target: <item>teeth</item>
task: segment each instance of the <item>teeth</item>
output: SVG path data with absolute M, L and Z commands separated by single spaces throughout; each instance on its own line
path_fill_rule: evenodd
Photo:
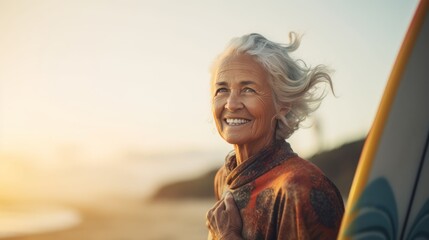
M 250 121 L 251 120 L 241 119 L 226 119 L 227 124 L 230 125 L 239 125 L 244 124 Z

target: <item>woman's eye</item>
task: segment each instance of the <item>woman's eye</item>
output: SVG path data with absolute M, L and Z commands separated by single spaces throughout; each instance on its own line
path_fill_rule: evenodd
M 254 89 L 250 88 L 244 88 L 243 91 L 245 93 L 255 93 L 256 91 Z
M 228 89 L 226 88 L 220 88 L 216 90 L 215 95 L 215 96 L 221 93 L 224 93 L 228 91 Z

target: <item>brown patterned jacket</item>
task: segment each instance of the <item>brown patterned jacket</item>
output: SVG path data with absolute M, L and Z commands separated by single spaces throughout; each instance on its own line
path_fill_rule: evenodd
M 277 141 L 274 145 L 237 166 L 234 152 L 230 153 L 227 157 L 224 166 L 219 169 L 215 178 L 215 195 L 219 201 L 226 192 L 231 192 L 240 211 L 243 223 L 242 236 L 246 240 L 257 239 L 282 239 L 336 239 L 344 210 L 343 200 L 337 188 L 322 172 L 318 167 L 308 161 L 302 159 L 293 152 L 286 141 Z

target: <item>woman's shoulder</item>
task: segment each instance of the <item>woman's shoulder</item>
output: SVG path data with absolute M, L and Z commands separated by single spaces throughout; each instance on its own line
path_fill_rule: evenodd
M 312 214 L 319 216 L 318 219 L 322 219 L 329 226 L 338 224 L 344 211 L 344 205 L 342 197 L 339 191 L 335 185 L 317 166 L 310 162 L 299 157 L 293 157 L 281 165 L 285 174 L 281 181 L 282 181 L 281 188 L 284 190 L 281 192 L 288 193 L 283 197 L 292 197 L 297 198 L 303 207 Z
M 324 173 L 314 164 L 313 163 L 298 156 L 294 156 L 282 162 L 283 163 L 278 166 L 279 169 L 275 170 L 281 172 L 289 178 L 292 179 L 301 179 L 314 178 L 323 177 Z
M 294 187 L 299 184 L 300 188 L 295 189 L 303 189 L 312 190 L 317 189 L 321 191 L 326 191 L 338 194 L 340 193 L 334 183 L 313 163 L 298 156 L 295 156 L 282 163 L 276 171 L 280 172 L 279 173 L 279 178 L 281 179 L 283 188 L 287 188 Z

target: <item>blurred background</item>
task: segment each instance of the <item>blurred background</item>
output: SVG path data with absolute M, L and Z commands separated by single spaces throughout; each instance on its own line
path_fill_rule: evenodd
M 417 4 L 417 0 L 407 1 L 309 1 L 275 0 L 262 2 L 254 0 L 185 1 L 39 0 L 0 0 L 0 239 L 201 239 L 206 237 L 205 213 L 214 202 L 212 195 L 212 176 L 232 147 L 224 142 L 218 135 L 211 117 L 209 89 L 209 70 L 212 62 L 231 38 L 256 31 L 276 42 L 288 43 L 288 32 L 294 31 L 303 35 L 301 46 L 293 55 L 311 65 L 325 64 L 335 71 L 332 76 L 337 97 L 328 96 L 319 109 L 289 141 L 295 151 L 319 165 L 338 184 L 345 201 L 364 139 L 370 128 L 387 79 Z

